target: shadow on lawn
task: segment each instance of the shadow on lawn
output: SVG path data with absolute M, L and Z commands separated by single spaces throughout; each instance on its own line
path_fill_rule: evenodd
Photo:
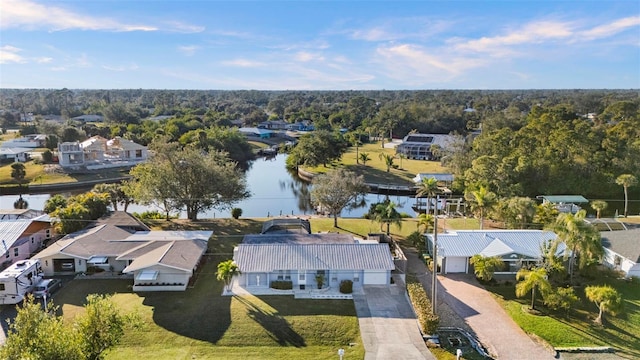
M 272 314 L 266 312 L 247 299 L 239 296 L 234 296 L 235 299 L 247 307 L 247 312 L 248 316 L 263 327 L 268 333 L 270 338 L 271 338 L 281 346 L 286 346 L 305 347 L 306 345 L 304 338 L 296 332 L 293 329 L 286 319 L 276 313 Z

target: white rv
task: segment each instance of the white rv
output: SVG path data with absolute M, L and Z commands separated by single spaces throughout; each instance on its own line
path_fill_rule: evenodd
M 43 276 L 43 272 L 39 260 L 35 259 L 29 259 L 16 262 L 0 273 L 0 304 L 16 304 L 22 301 L 27 293 L 31 292 L 35 285 L 39 283 Z

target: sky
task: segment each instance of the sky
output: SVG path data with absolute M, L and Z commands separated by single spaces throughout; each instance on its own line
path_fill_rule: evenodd
M 640 89 L 640 0 L 507 1 L 434 1 L 273 1 L 67 0 L 0 0 L 0 88 L 138 89 L 375 90 L 460 89 Z

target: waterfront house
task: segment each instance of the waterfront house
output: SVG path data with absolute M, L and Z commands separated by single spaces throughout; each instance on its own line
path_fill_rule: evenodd
M 100 136 L 94 136 L 82 142 L 63 142 L 58 145 L 58 152 L 59 164 L 64 168 L 75 168 L 100 169 L 118 167 L 132 166 L 147 160 L 148 156 L 148 152 L 147 148 L 132 141 L 118 137 L 108 140 Z
M 354 239 L 351 234 L 326 233 L 312 233 L 308 221 L 297 219 L 276 219 L 264 224 L 262 233 L 245 235 L 242 242 L 234 250 L 234 260 L 242 273 L 237 280 L 237 284 L 250 292 L 272 287 L 274 281 L 288 282 L 294 292 L 308 292 L 314 289 L 338 289 L 342 280 L 351 280 L 355 289 L 364 285 L 390 285 L 391 271 L 395 268 L 389 244 L 375 241 Z

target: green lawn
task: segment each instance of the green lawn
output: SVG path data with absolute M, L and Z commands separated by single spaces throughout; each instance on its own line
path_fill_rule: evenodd
M 215 267 L 218 260 L 224 260 L 228 256 L 210 256 L 210 261 L 202 268 L 195 286 L 185 292 L 157 292 L 145 294 L 131 293 L 131 280 L 74 280 L 63 288 L 56 296 L 55 301 L 60 306 L 65 319 L 70 319 L 82 311 L 83 299 L 90 293 L 114 293 L 114 300 L 123 311 L 137 313 L 142 321 L 139 329 L 128 329 L 120 345 L 108 353 L 107 359 L 192 359 L 197 358 L 236 359 L 246 358 L 261 359 L 293 358 L 298 359 L 335 359 L 337 348 L 344 347 L 350 359 L 363 359 L 364 353 L 354 306 L 352 300 L 296 300 L 291 296 L 261 296 L 221 297 L 222 284 L 215 280 Z M 357 343 L 349 348 L 348 343 Z
M 543 315 L 533 315 L 524 310 L 530 302 L 530 297 L 519 299 L 515 298 L 514 286 L 488 286 L 487 289 L 491 291 L 498 297 L 499 301 L 519 326 L 529 333 L 535 334 L 555 347 L 571 347 L 610 346 L 627 357 L 640 358 L 640 284 L 632 283 L 602 276 L 599 281 L 591 281 L 588 285 L 594 285 L 609 284 L 614 287 L 621 293 L 625 303 L 625 312 L 617 316 L 605 315 L 606 322 L 604 327 L 594 325 L 593 320 L 597 315 L 597 308 L 595 304 L 585 299 L 584 292 L 584 285 L 575 290 L 581 300 L 567 316 L 562 313 L 545 311 L 541 303 L 535 306 L 543 310 Z
M 358 174 L 363 175 L 366 182 L 373 183 L 403 185 L 413 185 L 412 178 L 419 173 L 444 173 L 448 171 L 440 165 L 440 162 L 419 160 L 401 159 L 397 158 L 393 161 L 399 168 L 392 168 L 387 173 L 385 162 L 378 157 L 382 153 L 395 155 L 395 149 L 383 149 L 379 143 L 373 143 L 364 145 L 358 148 L 358 153 L 365 152 L 369 154 L 370 160 L 364 165 L 356 163 L 356 148 L 351 146 L 341 159 L 327 166 L 309 167 L 303 168 L 313 173 L 324 173 L 336 167 L 343 167 Z

